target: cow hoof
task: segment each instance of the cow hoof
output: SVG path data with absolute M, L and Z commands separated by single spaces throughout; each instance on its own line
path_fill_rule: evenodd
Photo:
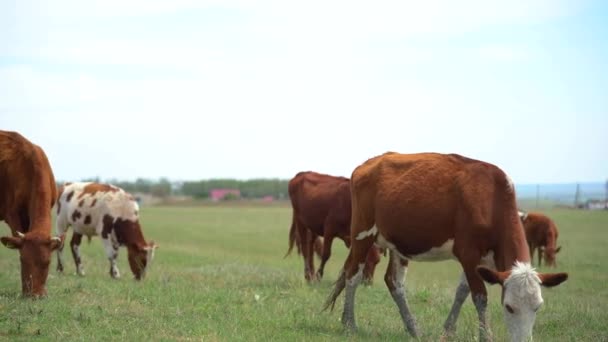
M 358 329 L 357 328 L 356 324 L 353 322 L 346 322 L 342 325 L 344 325 L 344 328 L 347 333 L 356 333 Z
M 373 278 L 364 278 L 362 281 L 363 285 L 366 286 L 372 286 L 373 284 Z

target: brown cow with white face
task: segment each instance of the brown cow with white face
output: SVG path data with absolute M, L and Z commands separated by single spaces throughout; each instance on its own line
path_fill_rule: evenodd
M 444 325 L 446 337 L 452 335 L 462 305 L 470 293 L 478 314 L 480 341 L 491 337 L 486 319 L 487 294 L 484 282 L 501 285 L 503 289 L 502 303 L 506 325 L 512 341 L 522 341 L 531 337 L 536 311 L 542 305 L 541 286 L 556 286 L 567 279 L 567 273 L 546 274 L 538 273 L 530 266 L 530 257 L 523 228 L 518 215 L 513 184 L 503 171 L 494 165 L 453 154 L 448 155 L 432 153 L 410 154 L 387 153 L 365 162 L 354 170 L 351 180 L 352 203 L 351 248 L 340 277 L 325 306 L 333 306 L 338 295 L 346 288 L 342 321 L 347 328 L 355 329 L 354 301 L 356 288 L 361 280 L 366 255 L 375 244 L 390 249 L 389 265 L 385 277 L 385 282 L 400 312 L 405 327 L 414 337 L 419 334 L 405 297 L 405 275 L 409 261 L 436 261 L 450 259 L 458 260 L 464 271 L 449 315 Z
M 0 131 L 0 219 L 6 222 L 11 229 L 12 236 L 3 236 L 0 240 L 6 247 L 18 250 L 20 254 L 21 268 L 22 292 L 24 296 L 40 297 L 46 295 L 46 283 L 52 251 L 57 248 L 63 243 L 60 239 L 51 237 L 51 209 L 54 204 L 56 196 L 56 188 L 54 176 L 47 158 L 43 150 L 16 132 Z
M 350 182 L 348 178 L 333 176 L 310 171 L 298 173 L 289 183 L 288 190 L 293 209 L 292 225 L 289 236 L 289 254 L 295 242 L 299 251 L 303 255 L 305 267 L 305 279 L 309 281 L 322 279 L 325 265 L 330 256 L 333 239 L 337 237 L 343 241 L 348 248 L 350 244 L 351 200 L 350 189 Z M 364 272 L 364 278 L 369 284 L 372 280 L 375 267 L 380 259 L 379 251 L 373 247 L 368 255 Z M 314 258 L 313 247 L 322 247 L 320 268 L 315 274 L 314 268 Z M 323 237 L 323 242 L 320 241 L 319 237 Z
M 521 212 L 520 210 L 519 215 L 522 221 L 526 235 L 526 239 L 528 243 L 531 257 L 533 260 L 536 250 L 538 254 L 538 266 L 541 266 L 541 261 L 544 255 L 545 263 L 550 267 L 557 267 L 556 254 L 561 251 L 561 246 L 557 246 L 557 241 L 559 234 L 557 227 L 553 220 L 541 213 L 533 212 Z
M 119 278 L 120 274 L 116 264 L 119 246 L 127 246 L 129 265 L 137 281 L 143 279 L 154 256 L 154 251 L 158 246 L 152 241 L 146 243 L 139 221 L 139 206 L 133 197 L 122 189 L 112 185 L 95 183 L 67 183 L 62 186 L 58 201 L 57 226 L 57 233 L 63 237 L 70 225 L 74 231 L 70 244 L 78 275 L 85 275 L 80 254 L 80 245 L 83 234 L 88 237 L 100 235 L 108 258 L 110 262 L 110 275 L 114 278 Z M 62 254 L 62 247 L 57 251 L 58 261 L 57 269 L 60 273 L 64 270 Z

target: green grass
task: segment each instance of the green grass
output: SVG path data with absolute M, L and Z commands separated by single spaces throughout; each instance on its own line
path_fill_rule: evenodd
M 186 340 L 219 341 L 397 340 L 410 339 L 404 330 L 396 308 L 382 280 L 386 265 L 386 258 L 379 264 L 372 287 L 359 287 L 356 298 L 356 314 L 359 331 L 354 334 L 344 333 L 340 321 L 342 296 L 333 312 L 319 312 L 344 261 L 346 250 L 341 242 L 336 241 L 324 281 L 308 286 L 303 279 L 303 262 L 294 254 L 284 259 L 291 216 L 290 208 L 272 207 L 198 207 L 154 207 L 141 210 L 146 238 L 161 244 L 148 276 L 143 282 L 134 282 L 126 261 L 126 250 L 121 249 L 119 259 L 122 280 L 112 280 L 108 274 L 109 268 L 99 237 L 81 245 L 86 277 L 77 277 L 69 250 L 64 251 L 67 262 L 65 275 L 56 274 L 54 259 L 47 284 L 49 295 L 45 300 L 28 300 L 20 298 L 19 259 L 15 251 L 0 247 L 0 340 Z M 534 335 L 537 341 L 608 341 L 608 212 L 592 212 L 555 210 L 547 212 L 558 224 L 562 251 L 558 256 L 559 270 L 570 272 L 570 280 L 556 288 L 544 290 L 545 305 L 538 314 Z M 423 341 L 437 341 L 452 301 L 461 268 L 455 261 L 436 263 L 411 263 L 407 278 L 409 304 L 421 328 Z M 458 323 L 457 341 L 477 340 L 477 316 L 469 299 L 465 304 Z M 490 290 L 489 319 L 496 341 L 506 340 L 506 333 L 502 319 L 499 287 Z M 8 234 L 7 227 L 0 227 L 1 232 Z

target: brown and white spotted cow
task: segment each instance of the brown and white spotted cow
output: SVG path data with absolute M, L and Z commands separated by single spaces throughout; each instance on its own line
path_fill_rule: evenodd
M 550 267 L 556 267 L 556 254 L 561 250 L 561 246 L 557 246 L 557 239 L 559 235 L 557 227 L 552 219 L 541 213 L 533 212 L 526 213 L 520 211 L 519 214 L 523 224 L 528 244 L 531 258 L 533 259 L 536 250 L 538 254 L 538 266 L 541 266 L 541 261 L 544 254 L 545 263 Z
M 70 244 L 78 275 L 84 275 L 82 260 L 79 249 L 83 234 L 90 238 L 95 235 L 100 235 L 108 258 L 110 262 L 110 275 L 114 278 L 118 278 L 120 274 L 116 264 L 119 246 L 127 246 L 129 264 L 136 280 L 143 279 L 154 255 L 154 251 L 158 246 L 153 242 L 145 241 L 139 221 L 139 208 L 137 203 L 130 194 L 115 186 L 96 183 L 65 183 L 62 187 L 58 201 L 57 212 L 57 233 L 62 237 L 67 231 L 70 225 L 74 231 Z M 57 252 L 58 260 L 57 271 L 62 272 L 64 268 L 62 254 L 62 247 Z
M 350 186 L 349 179 L 309 171 L 299 173 L 288 183 L 288 190 L 293 209 L 292 223 L 289 236 L 289 243 L 288 256 L 295 243 L 303 255 L 305 268 L 305 278 L 309 281 L 322 278 L 325 265 L 330 256 L 333 239 L 337 237 L 343 241 L 348 248 L 350 244 L 350 231 L 351 209 Z M 372 248 L 368 255 L 364 272 L 364 278 L 368 283 L 372 281 L 375 268 L 380 259 L 380 254 L 376 248 Z M 313 250 L 317 246 L 322 246 L 321 263 L 317 273 L 314 272 L 314 255 Z M 322 244 L 319 237 L 323 237 Z
M 45 288 L 52 251 L 60 246 L 62 242 L 58 237 L 51 237 L 51 210 L 56 198 L 56 189 L 54 176 L 47 158 L 43 150 L 16 132 L 0 131 L 0 219 L 6 222 L 11 230 L 13 236 L 3 236 L 0 240 L 6 247 L 19 250 L 21 267 L 22 295 L 37 297 L 47 294 Z
M 325 306 L 333 306 L 338 295 L 346 288 L 342 321 L 347 328 L 355 329 L 354 301 L 356 288 L 361 279 L 367 253 L 375 244 L 390 249 L 389 265 L 385 277 L 385 282 L 398 308 L 405 327 L 415 337 L 418 331 L 405 297 L 405 276 L 409 260 L 432 261 L 455 259 L 460 263 L 464 271 L 457 289 L 453 305 L 445 324 L 445 337 L 449 337 L 454 330 L 461 306 L 470 292 L 478 314 L 480 341 L 491 337 L 486 320 L 487 295 L 484 280 L 491 284 L 500 284 L 503 290 L 502 303 L 506 325 L 512 341 L 523 341 L 531 336 L 536 313 L 543 302 L 540 286 L 556 286 L 567 279 L 567 273 L 546 274 L 538 273 L 531 267 L 529 252 L 521 222 L 518 215 L 513 184 L 504 172 L 494 165 L 453 154 L 446 155 L 433 153 L 411 154 L 386 153 L 365 162 L 354 170 L 351 180 L 352 201 L 351 248 L 340 277 Z

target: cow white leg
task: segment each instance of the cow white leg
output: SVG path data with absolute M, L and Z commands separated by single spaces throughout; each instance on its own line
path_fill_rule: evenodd
M 110 262 L 110 273 L 111 277 L 116 279 L 120 277 L 120 273 L 116 264 L 116 260 L 118 255 L 118 247 L 119 247 L 118 243 L 114 242 L 108 237 L 107 239 L 102 239 L 107 256 Z
M 76 266 L 77 274 L 84 277 L 85 273 L 82 264 L 81 256 L 79 250 L 82 239 L 82 234 L 81 234 L 74 232 L 71 239 L 70 244 L 71 249 L 74 260 Z
M 487 292 L 482 279 L 480 278 L 475 270 L 476 265 L 480 263 L 480 259 L 470 259 L 474 261 L 468 261 L 463 262 L 463 266 L 467 282 L 471 292 L 471 296 L 478 314 L 479 324 L 479 341 L 492 341 L 492 335 L 486 319 L 487 297 Z
M 470 293 L 469 285 L 468 284 L 464 273 L 463 272 L 458 286 L 456 292 L 453 304 L 449 314 L 444 324 L 444 337 L 448 337 L 452 336 L 456 328 L 456 324 L 462 305 Z
M 63 236 L 67 231 L 69 227 L 66 219 L 64 214 L 60 213 L 57 218 L 56 225 L 56 231 L 58 236 Z M 60 244 L 62 245 L 57 249 L 57 272 L 64 272 L 63 252 L 64 244 Z
M 349 279 L 347 274 L 345 291 L 344 308 L 342 318 L 342 322 L 345 327 L 349 330 L 356 330 L 356 326 L 354 313 L 355 297 L 356 290 L 357 286 L 361 283 L 363 277 L 363 273 L 364 263 L 360 263 L 356 272 Z
M 416 323 L 414 318 L 409 309 L 405 293 L 405 277 L 407 270 L 408 261 L 400 258 L 395 251 L 391 250 L 390 255 L 389 263 L 385 277 L 385 282 L 391 294 L 391 295 L 399 310 L 404 326 L 411 335 L 416 338 L 418 334 Z

